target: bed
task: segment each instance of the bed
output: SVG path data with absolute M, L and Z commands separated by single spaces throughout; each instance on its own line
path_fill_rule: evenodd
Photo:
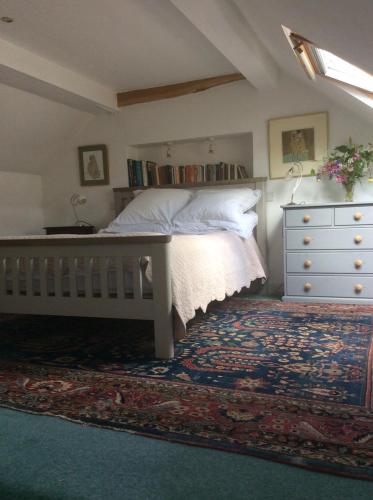
M 266 260 L 265 193 L 264 185 L 265 179 L 246 179 L 244 185 L 262 191 L 263 195 L 256 206 L 259 222 L 254 236 L 244 241 L 235 234 L 225 231 L 202 235 L 135 234 L 63 235 L 10 237 L 0 238 L 0 312 L 154 320 L 155 357 L 165 359 L 173 357 L 175 332 L 182 330 L 197 308 L 205 310 L 210 300 L 221 300 L 258 278 L 265 277 L 261 260 Z M 116 214 L 120 213 L 132 199 L 134 194 L 130 188 L 114 188 Z M 238 184 L 221 182 L 218 189 L 230 189 Z

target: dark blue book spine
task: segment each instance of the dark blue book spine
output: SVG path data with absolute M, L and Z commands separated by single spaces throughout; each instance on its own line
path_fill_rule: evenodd
M 142 166 L 142 162 L 138 160 L 135 160 L 135 176 L 136 180 L 135 182 L 135 186 L 143 186 Z
M 128 177 L 129 187 L 130 187 L 134 186 L 133 169 L 133 162 L 131 159 L 127 159 Z

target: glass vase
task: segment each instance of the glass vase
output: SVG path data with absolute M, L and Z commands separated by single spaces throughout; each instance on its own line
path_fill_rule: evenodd
M 353 202 L 354 190 L 354 184 L 343 184 L 343 185 L 345 189 L 345 201 L 348 202 Z

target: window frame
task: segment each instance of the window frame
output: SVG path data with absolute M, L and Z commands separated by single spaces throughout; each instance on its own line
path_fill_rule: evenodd
M 356 91 L 371 99 L 373 108 L 373 92 L 361 87 L 327 75 L 325 66 L 321 58 L 318 54 L 318 50 L 327 50 L 323 49 L 313 42 L 283 26 L 285 34 L 297 59 L 301 64 L 307 75 L 310 79 L 315 80 L 317 75 L 318 76 L 340 86 L 352 96 L 351 91 Z M 358 69 L 362 69 L 347 61 Z M 369 75 L 368 71 L 362 70 Z

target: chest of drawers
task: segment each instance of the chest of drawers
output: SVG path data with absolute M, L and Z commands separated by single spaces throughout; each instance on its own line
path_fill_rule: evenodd
M 283 206 L 284 277 L 285 294 L 283 301 L 313 302 L 331 302 L 373 304 L 373 203 L 336 203 L 319 205 L 291 205 Z

